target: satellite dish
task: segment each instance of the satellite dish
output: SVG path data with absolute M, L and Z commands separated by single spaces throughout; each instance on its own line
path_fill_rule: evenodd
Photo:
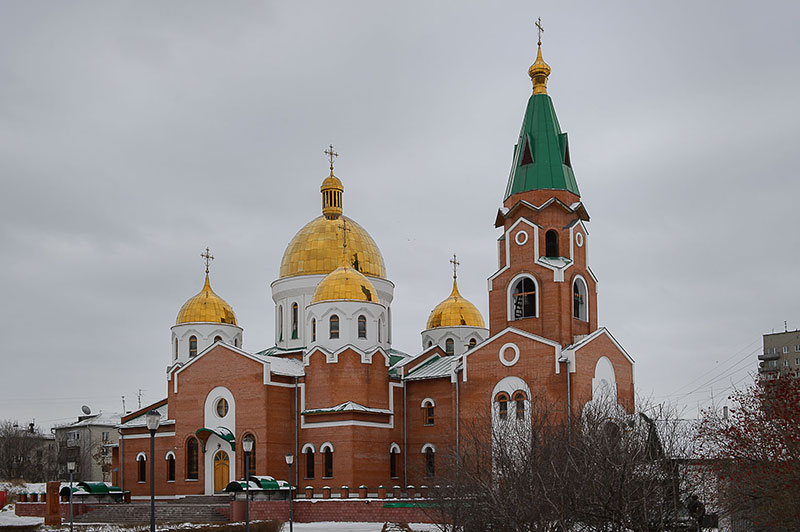
M 82 412 L 86 415 L 90 415 L 91 414 L 91 410 L 89 406 L 85 405 L 84 404 L 81 408 Z

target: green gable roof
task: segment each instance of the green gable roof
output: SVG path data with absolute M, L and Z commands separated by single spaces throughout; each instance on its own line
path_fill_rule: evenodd
M 546 94 L 533 94 L 529 99 L 518 142 L 514 150 L 513 162 L 504 200 L 514 194 L 534 190 L 544 189 L 565 190 L 580 195 L 571 165 L 567 135 L 561 131 L 551 98 Z

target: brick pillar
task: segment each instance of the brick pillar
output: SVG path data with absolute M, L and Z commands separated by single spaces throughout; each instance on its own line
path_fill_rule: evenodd
M 60 482 L 47 482 L 46 488 L 47 492 L 46 499 L 46 504 L 44 520 L 45 525 L 54 526 L 60 526 L 62 523 L 60 511 L 60 499 L 59 494 Z

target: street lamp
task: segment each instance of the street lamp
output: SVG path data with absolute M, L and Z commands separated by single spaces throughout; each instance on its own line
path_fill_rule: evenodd
M 292 489 L 292 466 L 294 458 L 293 454 L 290 452 L 285 455 L 285 459 L 289 469 L 289 510 L 290 532 L 293 532 L 293 524 Z
M 69 473 L 69 504 L 70 526 L 70 532 L 74 531 L 73 530 L 73 496 L 72 492 L 73 484 L 73 474 L 76 468 L 76 462 L 70 460 L 67 464 L 67 469 Z
M 155 532 L 155 484 L 154 480 L 155 464 L 154 456 L 155 452 L 154 441 L 155 435 L 160 423 L 161 414 L 157 410 L 153 409 L 145 414 L 147 427 L 150 432 L 150 491 L 151 509 L 150 528 L 151 532 Z
M 243 440 L 243 450 L 245 454 L 244 458 L 245 460 L 245 470 L 244 475 L 246 487 L 246 506 L 245 519 L 246 524 L 245 531 L 249 532 L 249 503 L 250 499 L 249 494 L 249 462 L 250 454 L 252 451 L 254 442 L 252 436 L 248 435 Z

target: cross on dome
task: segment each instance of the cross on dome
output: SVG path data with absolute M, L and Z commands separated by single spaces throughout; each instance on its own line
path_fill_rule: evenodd
M 542 42 L 541 41 L 542 34 L 544 31 L 544 29 L 541 22 L 540 16 L 535 24 L 535 25 L 538 29 L 538 46 L 541 46 Z
M 330 167 L 331 175 L 333 175 L 335 157 L 336 159 L 339 155 L 338 153 L 334 151 L 334 147 L 330 144 L 328 149 L 323 152 L 328 156 L 330 163 Z
M 205 269 L 205 273 L 208 274 L 209 270 L 210 262 L 216 258 L 214 256 L 210 254 L 210 249 L 207 247 L 204 252 L 200 255 L 204 260 L 206 268 Z
M 449 262 L 453 265 L 453 279 L 455 280 L 457 277 L 457 268 L 460 264 L 455 253 L 454 252 L 453 257 Z

